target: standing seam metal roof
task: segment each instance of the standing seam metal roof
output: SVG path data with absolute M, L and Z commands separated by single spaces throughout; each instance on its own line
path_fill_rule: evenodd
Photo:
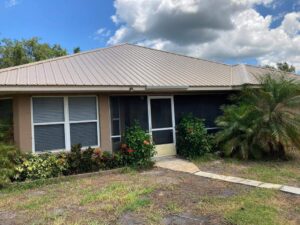
M 80 53 L 14 67 L 4 69 L 0 70 L 0 91 L 2 86 L 27 86 L 31 87 L 42 86 L 68 86 L 72 87 L 81 86 L 87 87 L 92 86 L 119 86 L 164 87 L 178 86 L 199 87 L 229 87 L 240 86 L 244 84 L 259 84 L 257 77 L 270 72 L 270 69 L 261 68 L 247 65 L 228 65 L 211 61 L 171 53 L 130 44 L 119 45 Z

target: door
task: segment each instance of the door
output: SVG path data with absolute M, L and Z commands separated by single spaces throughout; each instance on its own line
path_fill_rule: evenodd
M 149 131 L 152 137 L 153 142 L 155 143 L 157 152 L 156 157 L 176 155 L 175 138 L 176 138 L 175 133 L 174 105 L 173 96 L 148 96 L 149 120 Z

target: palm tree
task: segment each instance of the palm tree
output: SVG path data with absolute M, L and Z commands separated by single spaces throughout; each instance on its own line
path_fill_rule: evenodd
M 261 84 L 259 88 L 250 87 L 248 86 L 244 87 L 240 94 L 234 98 L 235 104 L 223 107 L 224 114 L 216 119 L 216 123 L 223 129 L 217 133 L 216 137 L 225 154 L 230 155 L 236 154 L 245 159 L 250 157 L 255 158 L 259 158 L 267 155 L 273 157 L 277 157 L 284 158 L 287 150 L 291 145 L 300 149 L 300 85 L 299 81 L 288 77 L 284 74 L 268 74 L 261 78 Z

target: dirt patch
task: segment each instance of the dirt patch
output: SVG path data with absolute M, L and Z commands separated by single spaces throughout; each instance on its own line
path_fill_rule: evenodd
M 141 218 L 140 218 L 136 215 L 132 213 L 127 213 L 123 215 L 122 215 L 118 222 L 119 225 L 139 225 L 148 224 Z
M 162 221 L 163 224 L 168 225 L 207 225 L 211 224 L 211 221 L 209 217 L 202 216 L 198 216 L 196 217 L 191 215 L 181 214 L 179 215 L 172 215 L 165 217 Z

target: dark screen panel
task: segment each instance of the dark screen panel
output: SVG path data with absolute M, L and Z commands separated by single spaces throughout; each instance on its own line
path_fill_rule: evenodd
M 127 127 L 129 127 L 133 126 L 136 120 L 145 131 L 148 131 L 149 127 L 148 122 L 148 111 L 147 100 L 147 96 L 123 96 L 121 97 L 120 98 L 120 107 L 121 123 L 121 127 L 122 133 L 124 132 Z
M 173 143 L 173 130 L 163 130 L 161 131 L 152 131 L 152 135 L 153 141 L 156 145 L 162 144 L 166 144 Z
M 171 103 L 171 99 L 151 99 L 151 114 L 152 124 L 152 128 L 163 128 L 172 127 L 172 118 Z
M 174 96 L 175 112 L 175 120 L 177 125 L 180 120 L 184 115 L 191 114 L 199 118 L 205 119 L 205 123 L 206 127 L 215 127 L 215 120 L 218 116 L 222 114 L 220 107 L 225 104 L 229 104 L 228 98 L 231 93 L 220 93 L 216 94 L 212 94 L 190 95 L 180 95 Z
M 13 115 L 12 112 L 12 99 L 3 99 L 5 100 L 0 100 L 0 121 L 8 121 L 12 120 Z

